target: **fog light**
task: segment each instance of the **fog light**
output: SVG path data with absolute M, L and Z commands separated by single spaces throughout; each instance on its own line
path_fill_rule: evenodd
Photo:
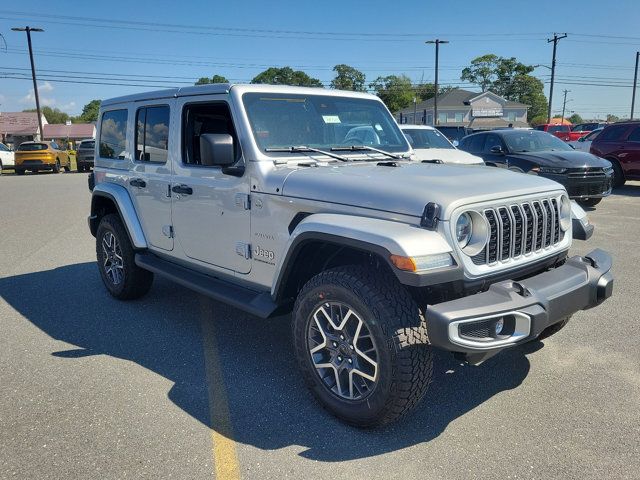
M 504 318 L 502 317 L 500 317 L 496 322 L 494 326 L 495 335 L 497 336 L 501 334 L 503 330 L 504 326 Z

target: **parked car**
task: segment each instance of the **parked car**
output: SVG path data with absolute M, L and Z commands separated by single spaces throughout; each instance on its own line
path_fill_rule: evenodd
M 78 173 L 79 172 L 89 171 L 93 167 L 94 163 L 95 139 L 87 139 L 81 141 L 78 145 L 76 151 L 76 159 Z
M 617 123 L 609 125 L 598 135 L 591 145 L 590 152 L 595 155 L 605 158 L 612 163 L 614 171 L 614 186 L 618 187 L 623 185 L 626 180 L 640 180 L 640 121 Z
M 433 161 L 445 163 L 469 164 L 484 165 L 483 160 L 479 157 L 472 155 L 467 152 L 458 149 L 440 132 L 431 126 L 402 124 L 400 127 L 413 149 L 415 160 L 429 162 Z
M 589 152 L 591 145 L 592 141 L 598 136 L 603 129 L 603 127 L 600 127 L 584 135 L 576 140 L 569 141 L 568 144 L 575 149 L 580 151 Z
M 0 143 L 0 172 L 4 169 L 13 169 L 15 162 L 15 156 L 13 151 L 3 143 Z
M 474 132 L 471 128 L 459 126 L 444 126 L 438 125 L 434 127 L 445 135 L 452 143 L 456 147 L 462 139 L 467 135 L 468 135 Z
M 569 136 L 569 141 L 577 141 L 578 139 L 595 130 L 604 128 L 608 123 L 591 122 L 574 125 L 571 129 Z
M 597 248 L 584 257 L 567 255 L 573 239 L 572 207 L 564 187 L 544 178 L 488 168 L 411 161 L 411 147 L 380 98 L 366 93 L 284 86 L 211 84 L 138 94 L 103 101 L 100 107 L 95 167 L 89 221 L 90 232 L 95 236 L 98 271 L 107 291 L 118 300 L 138 298 L 149 292 L 155 273 L 264 319 L 291 313 L 293 353 L 311 391 L 328 410 L 353 425 L 372 426 L 391 422 L 417 406 L 432 379 L 433 348 L 445 349 L 475 365 L 504 349 L 559 332 L 573 313 L 603 303 L 612 293 L 611 257 Z M 373 145 L 358 143 L 356 132 L 374 130 L 378 139 Z M 164 150 L 163 154 L 147 155 L 147 146 Z
M 559 138 L 564 141 L 569 141 L 571 133 L 571 125 L 565 124 L 544 124 L 540 125 L 537 125 L 534 129 L 539 131 L 543 131 L 551 134 Z
M 474 134 L 464 138 L 459 148 L 474 154 L 480 155 L 487 165 L 505 168 L 518 172 L 535 174 L 556 181 L 565 187 L 570 197 L 582 205 L 591 207 L 597 205 L 602 199 L 610 194 L 613 180 L 613 169 L 610 162 L 589 153 L 577 151 L 564 142 L 549 133 L 533 130 L 500 130 Z
M 22 175 L 28 170 L 35 173 L 39 171 L 50 170 L 57 174 L 61 168 L 68 172 L 71 168 L 71 162 L 67 151 L 62 149 L 55 141 L 42 141 L 40 142 L 31 141 L 20 144 L 15 153 L 15 171 L 18 175 Z

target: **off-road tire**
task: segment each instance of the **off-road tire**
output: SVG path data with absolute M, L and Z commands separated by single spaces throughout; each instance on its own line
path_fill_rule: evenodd
M 139 298 L 145 295 L 151 287 L 154 277 L 153 273 L 138 267 L 135 263 L 135 253 L 122 222 L 117 214 L 109 214 L 102 217 L 97 230 L 96 237 L 96 252 L 98 267 L 104 284 L 111 295 L 121 300 L 130 300 Z M 107 274 L 104 266 L 105 262 L 105 253 L 102 247 L 102 243 L 105 236 L 108 232 L 114 235 L 120 247 L 123 264 L 123 280 L 118 284 L 114 284 Z
M 305 381 L 314 395 L 325 408 L 346 422 L 359 427 L 373 427 L 392 422 L 406 414 L 418 405 L 426 393 L 432 377 L 433 367 L 432 349 L 429 344 L 424 316 L 409 294 L 390 273 L 384 274 L 372 268 L 361 266 L 344 266 L 322 272 L 310 279 L 299 293 L 294 306 L 292 322 L 294 347 L 298 363 Z M 344 303 L 357 312 L 370 331 L 378 350 L 378 380 L 368 396 L 360 400 L 349 400 L 341 398 L 327 388 L 314 367 L 308 344 L 308 328 L 314 312 L 324 303 L 332 301 Z
M 538 340 L 543 340 L 557 333 L 565 327 L 568 323 L 571 317 L 570 315 L 564 319 L 548 327 L 539 335 Z
M 579 200 L 578 199 L 577 203 L 584 207 L 593 207 L 600 203 L 602 200 L 602 198 L 587 198 L 589 199 Z

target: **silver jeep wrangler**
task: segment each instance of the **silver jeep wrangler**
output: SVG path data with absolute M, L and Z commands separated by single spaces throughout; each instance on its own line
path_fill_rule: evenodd
M 475 365 L 505 348 L 551 335 L 562 328 L 574 312 L 596 306 L 612 295 L 611 256 L 599 249 L 583 257 L 567 257 L 573 236 L 588 237 L 584 220 L 572 219 L 571 204 L 562 185 L 542 178 L 487 167 L 424 163 L 411 159 L 411 148 L 384 104 L 375 96 L 361 93 L 277 86 L 217 84 L 158 91 L 103 101 L 98 124 L 89 226 L 96 239 L 97 262 L 105 286 L 116 299 L 135 299 L 149 291 L 155 273 L 263 319 L 291 312 L 294 350 L 303 375 L 312 392 L 328 410 L 352 425 L 371 426 L 393 421 L 415 407 L 424 395 L 432 377 L 432 349 L 440 347 Z

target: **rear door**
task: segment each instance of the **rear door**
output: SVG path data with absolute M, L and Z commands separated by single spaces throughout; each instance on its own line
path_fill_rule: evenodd
M 174 244 L 171 216 L 171 194 L 170 190 L 172 171 L 169 155 L 174 149 L 169 139 L 171 124 L 171 110 L 175 105 L 175 99 L 164 99 L 160 101 L 152 101 L 136 103 L 132 118 L 135 122 L 133 145 L 133 165 L 128 182 L 128 188 L 148 243 L 153 247 L 168 251 L 173 250 Z
M 625 152 L 626 154 L 623 161 L 624 165 L 623 167 L 629 176 L 640 177 L 640 126 L 636 126 L 630 133 L 625 144 Z

